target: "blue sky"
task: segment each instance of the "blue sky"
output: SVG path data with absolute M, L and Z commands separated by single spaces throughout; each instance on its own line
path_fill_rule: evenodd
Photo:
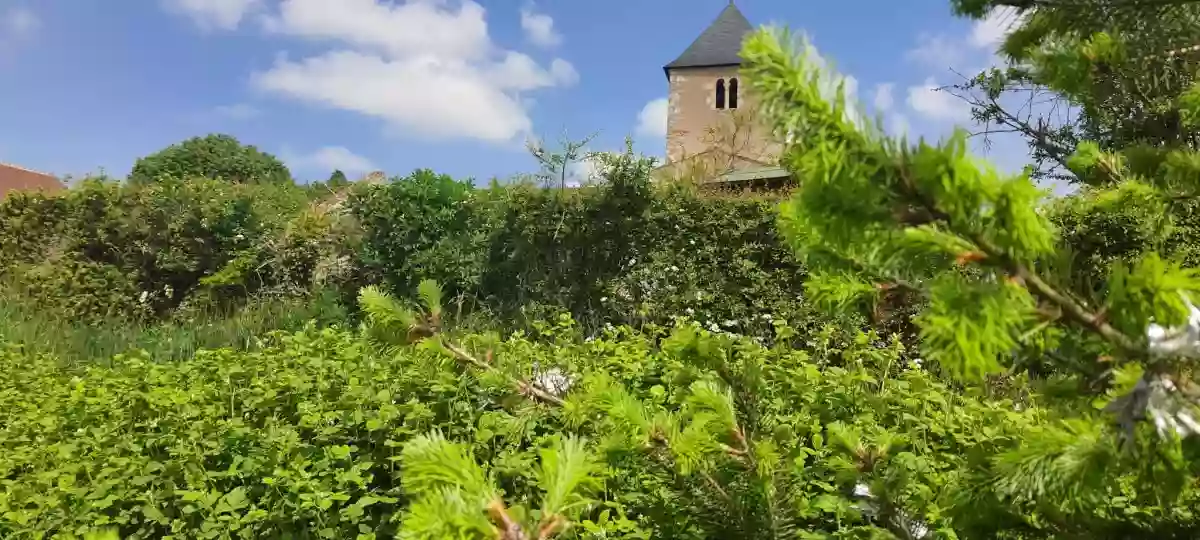
M 592 150 L 616 150 L 630 134 L 640 152 L 664 154 L 666 80 L 660 66 L 676 58 L 717 15 L 729 0 L 658 0 L 594 2 L 571 0 L 211 0 L 0 0 L 0 111 L 0 161 L 75 177 L 98 170 L 124 176 L 137 158 L 194 135 L 223 132 L 283 157 L 300 180 L 325 179 L 335 167 L 354 175 L 376 169 L 399 175 L 421 167 L 481 181 L 535 170 L 523 143 L 530 135 L 554 141 L 564 134 L 575 140 L 598 131 Z M 936 138 L 969 121 L 967 109 L 953 98 L 928 87 L 958 81 L 951 68 L 967 73 L 993 64 L 995 44 L 1012 18 L 994 17 L 979 23 L 953 18 L 947 0 L 846 0 L 839 2 L 797 2 L 793 0 L 739 0 L 737 4 L 753 24 L 780 23 L 807 34 L 844 75 L 867 109 L 883 115 L 888 128 Z M 1019 168 L 1027 154 L 1019 140 L 1000 139 L 989 156 L 1007 169 Z

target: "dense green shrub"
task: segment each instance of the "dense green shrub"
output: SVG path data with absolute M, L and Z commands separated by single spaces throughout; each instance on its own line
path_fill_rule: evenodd
M 476 194 L 471 183 L 457 180 L 425 170 L 419 170 L 408 176 L 380 185 L 367 185 L 352 191 L 347 204 L 363 229 L 362 265 L 378 272 L 389 286 L 405 296 L 416 290 L 413 276 L 424 276 L 445 283 L 454 294 L 474 292 L 478 287 L 484 261 L 482 257 L 488 230 L 475 204 Z
M 690 315 L 706 325 L 768 337 L 773 316 L 799 323 L 812 320 L 799 287 L 805 272 L 779 240 L 774 228 L 776 198 L 708 195 L 678 186 L 651 186 L 648 176 L 653 162 L 627 153 L 610 159 L 602 183 L 572 191 L 547 190 L 524 184 L 494 185 L 483 188 L 424 170 L 383 184 L 352 185 L 336 191 L 279 185 L 243 185 L 199 179 L 125 185 L 93 180 L 57 196 L 23 195 L 0 203 L 0 252 L 7 255 L 0 272 L 30 295 L 69 316 L 85 319 L 167 317 L 174 309 L 235 304 L 261 291 L 304 296 L 316 289 L 332 289 L 351 296 L 363 284 L 381 281 L 395 293 L 412 294 L 416 275 L 445 283 L 460 315 L 498 316 L 516 329 L 566 310 L 593 332 L 607 324 L 665 325 L 677 315 Z
M 47 196 L 39 192 L 15 191 L 0 201 L 0 275 L 4 274 L 15 265 L 40 261 L 65 248 L 60 240 L 74 207 L 63 196 Z
M 17 195 L 0 202 L 0 252 L 7 256 L 0 264 L 0 273 L 9 285 L 24 289 L 34 299 L 70 318 L 90 319 L 121 315 L 132 317 L 165 315 L 179 305 L 205 278 L 223 269 L 228 263 L 282 229 L 289 218 L 306 205 L 307 195 L 293 186 L 238 185 L 214 180 L 170 180 L 142 186 L 121 184 L 100 180 L 90 180 L 60 195 Z
M 292 177 L 286 166 L 273 155 L 265 153 L 250 145 L 243 145 L 234 137 L 222 134 L 211 134 L 204 137 L 195 137 L 170 146 L 156 153 L 139 159 L 134 165 L 130 175 L 130 182 L 142 184 L 157 182 L 166 179 L 179 179 L 200 178 L 217 179 L 235 183 L 292 183 Z
M 490 313 L 519 326 L 566 310 L 592 332 L 606 324 L 665 325 L 677 315 L 691 315 L 705 324 L 769 337 L 771 317 L 784 317 L 794 322 L 811 320 L 799 287 L 805 273 L 775 233 L 775 198 L 710 196 L 677 186 L 652 186 L 648 178 L 652 161 L 625 154 L 611 161 L 600 184 L 567 191 L 542 189 L 528 184 L 493 185 L 483 190 L 424 170 L 381 186 L 361 186 L 349 203 L 363 230 L 363 266 L 382 278 L 391 290 L 407 296 L 415 289 L 414 275 L 444 281 L 452 297 L 464 299 L 465 309 Z
M 1128 197 L 1113 197 L 1103 191 L 1085 189 L 1079 194 L 1056 201 L 1048 209 L 1048 215 L 1062 232 L 1063 245 L 1070 248 L 1074 261 L 1073 268 L 1079 273 L 1078 278 L 1099 287 L 1104 281 L 1103 269 L 1116 262 L 1132 263 L 1148 252 L 1158 252 L 1189 267 L 1200 267 L 1200 204 L 1194 198 L 1173 200 L 1163 204 L 1153 201 L 1141 201 Z
M 372 278 L 363 267 L 359 255 L 363 230 L 346 208 L 345 199 L 348 193 L 336 193 L 329 197 L 312 201 L 267 235 L 259 237 L 253 245 L 239 252 L 218 271 L 201 279 L 195 296 L 189 299 L 189 305 L 228 305 L 230 300 L 265 291 L 272 295 L 309 296 L 316 290 L 351 294 Z
M 8 347 L 0 351 L 0 535 L 17 537 L 114 529 L 124 538 L 257 536 L 463 538 L 496 536 L 500 518 L 553 524 L 567 538 L 722 538 L 921 537 L 929 532 L 963 538 L 1048 538 L 1060 535 L 1178 537 L 1198 525 L 1188 509 L 1197 499 L 1192 485 L 1172 504 L 1135 488 L 1129 473 L 1113 481 L 1107 500 L 1089 501 L 1085 511 L 1041 509 L 1006 492 L 1006 462 L 992 456 L 1022 452 L 1023 435 L 1049 426 L 1054 416 L 1031 399 L 988 399 L 954 390 L 901 357 L 902 345 L 880 345 L 871 334 L 842 339 L 833 331 L 811 335 L 807 351 L 761 344 L 682 323 L 666 336 L 642 335 L 624 326 L 585 341 L 569 316 L 537 327 L 537 336 L 480 334 L 402 344 L 415 326 L 438 321 L 437 292 L 421 286 L 422 296 L 435 306 L 424 320 L 378 292 L 364 291 L 363 302 L 369 315 L 363 336 L 335 329 L 272 334 L 257 351 L 207 350 L 179 362 L 162 363 L 142 352 L 119 356 L 109 365 L 61 365 L 55 358 Z M 535 471 L 564 455 L 564 436 L 584 443 L 570 455 L 603 465 L 579 468 L 561 496 L 573 497 L 564 521 L 541 512 L 551 505 L 542 492 L 558 483 Z M 1115 466 L 1136 458 L 1113 450 L 1106 458 Z M 484 501 L 470 498 L 481 486 L 490 493 Z
M 391 536 L 415 493 L 404 492 L 401 450 L 415 436 L 436 428 L 452 440 L 469 443 L 472 457 L 487 464 L 511 502 L 532 501 L 537 491 L 526 474 L 539 449 L 564 428 L 600 441 L 606 436 L 587 424 L 573 429 L 572 412 L 520 400 L 503 377 L 460 378 L 450 367 L 453 359 L 422 346 L 382 355 L 351 334 L 334 330 L 275 335 L 261 352 L 202 351 L 192 359 L 166 365 L 140 353 L 118 357 L 110 367 L 60 367 L 52 357 L 30 355 L 8 347 L 0 353 L 0 409 L 5 411 L 0 437 L 0 533 L 5 536 L 82 532 L 113 525 L 127 538 L 206 535 Z M 821 443 L 836 420 L 879 437 L 883 431 L 921 433 L 904 452 L 881 460 L 871 474 L 883 479 L 913 467 L 928 470 L 916 481 L 935 492 L 945 488 L 940 479 L 962 461 L 952 457 L 981 442 L 1003 443 L 1003 436 L 1038 416 L 957 397 L 918 371 L 905 372 L 898 381 L 883 385 L 872 372 L 894 356 L 865 344 L 813 358 L 804 353 L 712 342 L 741 362 L 765 367 L 771 390 L 758 404 L 762 415 L 748 433 L 778 439 L 782 474 L 794 484 L 787 505 L 804 520 L 791 526 L 829 530 L 867 523 L 850 501 L 856 478 L 837 447 Z M 621 430 L 612 427 L 606 503 L 590 506 L 573 537 L 728 538 L 753 533 L 761 516 L 722 507 L 701 478 L 676 470 L 654 453 L 620 450 Z M 686 350 L 658 350 L 642 338 L 610 334 L 586 344 L 537 345 L 524 338 L 465 337 L 466 347 L 493 347 L 501 369 L 523 377 L 553 365 L 580 379 L 581 390 L 612 379 L 655 410 L 681 412 L 693 383 L 706 377 L 699 358 Z M 711 472 L 718 481 L 726 481 L 725 463 Z M 818 369 L 828 361 L 845 366 Z

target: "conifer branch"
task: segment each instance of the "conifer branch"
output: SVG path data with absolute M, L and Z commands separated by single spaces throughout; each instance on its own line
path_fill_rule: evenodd
M 479 359 L 457 346 L 444 339 L 439 343 L 459 360 L 486 371 L 500 374 L 505 378 L 521 393 L 525 395 L 530 395 L 553 405 L 562 406 L 565 402 L 560 398 L 546 391 L 535 385 L 502 372 L 490 364 Z
M 988 260 L 1022 282 L 1024 286 L 1038 296 L 1056 306 L 1073 321 L 1095 332 L 1125 352 L 1140 356 L 1143 352 L 1131 338 L 1109 324 L 1100 313 L 1093 313 L 1076 300 L 1056 289 L 1030 268 L 1016 260 L 981 234 L 973 231 L 962 231 L 948 214 L 938 209 L 934 203 L 916 187 L 905 166 L 901 164 L 899 168 L 905 195 L 919 203 L 933 218 L 946 223 L 976 245 Z
M 891 290 L 898 289 L 921 295 L 926 294 L 922 288 L 911 282 L 899 277 L 884 274 L 873 269 L 865 263 L 855 258 L 843 255 L 839 255 L 840 258 L 856 271 L 867 276 L 878 283 L 876 287 L 885 292 Z
M 560 398 L 548 393 L 534 385 L 506 374 L 502 374 L 523 394 L 530 395 L 550 404 L 561 407 L 566 403 Z M 480 369 L 496 373 L 500 372 L 493 365 L 477 358 L 461 348 L 446 340 L 441 340 L 441 344 L 459 360 Z M 740 441 L 742 448 L 736 448 L 720 443 L 719 448 L 730 456 L 745 462 L 752 469 L 756 468 L 746 440 L 740 428 L 735 427 L 733 431 L 735 438 Z M 729 503 L 733 502 L 732 496 L 708 472 L 700 470 L 700 475 L 718 494 Z M 649 437 L 654 444 L 670 452 L 670 441 L 665 435 L 656 432 Z M 553 532 L 546 529 L 553 523 L 547 523 L 540 532 L 538 538 L 545 538 L 544 533 Z M 494 511 L 489 506 L 489 512 Z
M 508 513 L 503 501 L 499 499 L 495 499 L 488 505 L 487 509 L 489 516 L 492 520 L 500 529 L 499 540 L 528 540 L 528 536 L 524 532 L 519 523 L 513 519 Z
M 701 470 L 698 472 L 706 482 L 712 488 L 728 503 L 732 504 L 734 501 L 733 497 L 719 484 L 715 478 L 710 475 L 707 471 Z
M 1070 319 L 1092 330 L 1127 353 L 1142 354 L 1141 350 L 1132 339 L 1109 324 L 1101 312 L 1092 312 L 1071 297 L 1058 291 L 1027 266 L 1017 263 L 980 235 L 975 235 L 972 239 L 981 249 L 1000 260 L 1007 268 L 1010 274 L 1020 279 L 1036 294 L 1060 308 Z
M 568 524 L 565 519 L 560 515 L 555 514 L 549 518 L 544 520 L 543 524 L 540 526 L 537 538 L 539 540 L 546 540 L 550 538 Z
M 1019 9 L 1050 8 L 1062 9 L 1066 8 L 1091 9 L 1095 4 L 1078 0 L 995 0 L 992 5 L 997 6 L 1011 7 Z M 1113 2 L 1113 7 L 1132 8 L 1139 8 L 1160 7 L 1196 3 L 1198 0 L 1124 0 L 1120 2 Z

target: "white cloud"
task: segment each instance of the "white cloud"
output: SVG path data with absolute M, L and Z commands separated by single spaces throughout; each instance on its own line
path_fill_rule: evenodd
M 640 137 L 665 139 L 667 132 L 668 109 L 669 105 L 668 98 L 664 97 L 649 101 L 638 114 L 635 134 Z
M 962 123 L 970 121 L 970 107 L 965 102 L 945 91 L 938 90 L 939 86 L 933 77 L 928 77 L 923 85 L 909 86 L 908 91 L 907 102 L 910 108 L 928 119 L 941 122 Z
M 904 136 L 908 134 L 911 128 L 910 123 L 906 115 L 894 110 L 895 104 L 895 83 L 888 82 L 876 84 L 874 95 L 872 100 L 876 115 L 883 115 L 884 129 L 891 135 Z
M 812 43 L 806 43 L 802 54 L 817 67 L 816 72 L 820 75 L 816 83 L 821 96 L 825 99 L 832 100 L 836 97 L 840 85 L 847 107 L 847 116 L 857 123 L 862 117 L 861 105 L 858 101 L 858 81 L 854 76 L 841 73 L 830 62 Z
M 847 101 L 852 102 L 858 98 L 858 82 L 856 78 L 851 75 L 845 75 L 842 80 L 843 86 L 843 91 Z
M 599 182 L 602 178 L 602 162 L 594 157 L 590 156 L 569 164 L 567 170 L 567 186 L 572 187 Z
M 565 86 L 570 86 L 579 82 L 579 74 L 571 63 L 560 58 L 556 58 L 551 62 L 550 69 L 550 73 L 555 81 L 559 84 Z
M 484 58 L 492 49 L 483 7 L 470 0 L 463 1 L 456 10 L 449 8 L 444 0 L 414 0 L 398 4 L 376 0 L 282 0 L 277 15 L 266 17 L 264 25 L 269 31 L 319 41 L 339 42 L 367 52 L 383 54 L 390 58 L 424 55 L 471 60 Z
M 948 68 L 960 67 L 965 58 L 962 44 L 953 39 L 940 35 L 920 34 L 918 38 L 917 46 L 906 53 L 906 58 L 917 63 L 929 68 L 944 70 Z
M 511 91 L 552 84 L 554 79 L 551 74 L 532 79 L 521 79 L 512 75 L 526 67 L 522 61 L 500 64 L 487 71 L 482 71 L 460 60 L 419 57 L 393 61 L 352 51 L 336 51 L 297 62 L 280 59 L 271 70 L 255 75 L 254 84 L 262 89 L 310 102 L 381 118 L 409 131 L 436 138 L 471 138 L 502 143 L 531 130 L 532 124 L 523 105 Z
M 258 109 L 248 104 L 237 103 L 239 104 L 226 105 L 218 106 L 213 109 L 213 113 L 219 116 L 235 120 L 243 120 L 253 118 L 259 116 L 262 112 Z
M 22 46 L 33 39 L 43 24 L 35 12 L 27 8 L 17 6 L 3 9 L 4 1 L 0 0 L 0 63 L 6 63 L 11 54 L 23 48 Z
M 189 16 L 197 26 L 206 30 L 210 29 L 229 30 L 236 29 L 244 18 L 261 6 L 263 0 L 163 0 L 169 10 Z
M 873 100 L 873 104 L 877 112 L 885 112 L 890 110 L 894 104 L 894 98 L 893 93 L 895 84 L 891 83 L 881 83 L 876 86 L 875 92 Z
M 843 92 L 845 99 L 846 109 L 845 113 L 848 120 L 856 125 L 863 127 L 867 118 L 861 102 L 859 101 L 858 88 L 858 82 L 856 78 L 850 75 L 844 75 L 841 80 L 843 87 Z
M 262 90 L 306 102 L 380 118 L 401 132 L 439 139 L 468 138 L 500 143 L 509 142 L 532 131 L 527 91 L 577 84 L 580 75 L 568 61 L 556 58 L 546 68 L 524 53 L 502 49 L 491 42 L 483 8 L 473 1 L 413 0 L 399 5 L 381 0 L 282 0 L 278 14 L 265 19 L 265 27 L 273 33 L 338 44 L 338 48 L 296 61 L 281 56 L 270 69 L 252 76 L 252 84 Z
M 554 29 L 554 19 L 548 15 L 534 12 L 531 5 L 521 9 L 520 16 L 520 23 L 527 39 L 536 45 L 543 47 L 554 47 L 561 43 L 563 37 Z
M 976 48 L 989 49 L 996 49 L 1007 35 L 1019 25 L 1021 18 L 1014 8 L 1007 7 L 994 8 L 983 18 L 974 22 L 969 39 L 969 43 Z
M 1008 34 L 1019 26 L 1023 18 L 1015 9 L 1008 7 L 999 7 L 991 10 L 981 19 L 974 21 L 968 33 L 956 36 L 922 33 L 917 38 L 917 45 L 906 53 L 906 58 L 925 67 L 937 70 L 951 69 L 968 75 L 976 73 L 986 68 L 1000 64 L 1001 60 L 997 54 L 999 46 Z
M 22 39 L 31 35 L 39 29 L 41 25 L 40 18 L 32 11 L 26 8 L 20 7 L 13 7 L 6 11 L 0 18 L 0 39 Z
M 370 172 L 379 169 L 370 160 L 353 152 L 343 146 L 325 146 L 305 155 L 296 155 L 285 149 L 282 153 L 285 161 L 292 167 L 297 169 L 330 172 L 340 170 L 348 174 L 357 174 Z

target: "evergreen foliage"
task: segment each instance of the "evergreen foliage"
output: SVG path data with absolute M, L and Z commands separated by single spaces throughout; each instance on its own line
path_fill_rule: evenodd
M 1072 279 L 1069 251 L 1060 248 L 1059 233 L 1042 206 L 1042 194 L 1026 176 L 1005 177 L 965 152 L 964 132 L 936 144 L 892 139 L 875 124 L 854 122 L 841 89 L 831 101 L 821 94 L 831 77 L 813 49 L 784 32 L 763 31 L 746 44 L 747 78 L 763 98 L 768 117 L 777 130 L 795 135 L 783 161 L 804 182 L 781 211 L 781 227 L 814 276 L 819 299 L 843 303 L 895 287 L 915 288 L 928 303 L 917 319 L 923 353 L 947 373 L 969 382 L 995 375 L 1028 373 L 1030 359 L 1049 370 L 1056 383 L 1071 379 L 1115 415 L 1102 415 L 1074 400 L 1053 405 L 1064 418 L 1024 437 L 1022 451 L 995 455 L 996 495 L 1037 508 L 1054 501 L 1056 517 L 1070 520 L 1088 512 L 1093 501 L 1113 496 L 1114 458 L 1121 428 L 1125 437 L 1124 466 L 1157 470 L 1135 488 L 1174 498 L 1176 486 L 1195 483 L 1196 392 L 1191 363 L 1199 319 L 1191 303 L 1199 284 L 1195 271 L 1149 251 L 1130 264 L 1117 261 L 1101 270 L 1104 286 Z M 1195 195 L 1193 186 L 1171 178 L 1195 178 L 1193 151 L 1179 147 L 1158 149 L 1161 166 L 1147 171 L 1130 170 L 1121 156 L 1084 144 L 1071 162 L 1080 174 L 1097 173 L 1109 178 L 1087 195 L 1096 200 L 1134 202 L 1141 208 Z M 1077 44 L 1079 57 L 1100 60 L 1120 47 L 1115 39 L 1103 36 Z M 1136 385 L 1113 395 L 1115 374 L 1129 368 L 1142 373 Z M 1139 440 L 1137 421 L 1149 418 L 1163 440 Z M 1166 471 L 1179 475 L 1166 485 L 1154 477 Z

